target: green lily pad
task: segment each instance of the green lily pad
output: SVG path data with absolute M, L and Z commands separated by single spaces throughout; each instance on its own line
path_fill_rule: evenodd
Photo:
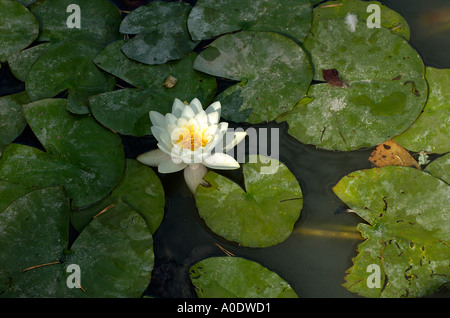
M 118 183 L 121 179 L 125 164 L 123 147 L 120 137 L 103 128 L 92 117 L 76 117 L 66 111 L 66 100 L 60 99 L 45 99 L 25 105 L 23 111 L 26 119 L 31 128 L 45 148 L 46 152 L 32 147 L 16 144 L 9 144 L 5 149 L 0 160 L 0 174 L 3 180 L 29 186 L 46 187 L 64 185 L 75 208 L 94 203 L 105 197 Z
M 190 278 L 195 287 L 198 297 L 203 298 L 297 298 L 297 295 L 289 284 L 278 275 L 259 264 L 255 262 L 238 257 L 212 257 L 203 260 L 192 266 L 190 270 Z
M 344 286 L 352 292 L 368 297 L 419 297 L 428 295 L 449 282 L 450 272 L 450 186 L 427 173 L 413 168 L 398 166 L 386 166 L 386 167 L 363 170 L 351 173 L 340 180 L 333 190 L 346 204 L 369 224 L 358 224 L 358 229 L 366 240 L 358 246 L 358 254 L 353 260 L 353 266 L 349 269 Z M 373 283 L 369 269 L 372 264 L 378 265 L 380 270 L 380 278 L 378 286 L 369 284 L 368 279 Z
M 450 151 L 450 93 L 448 89 L 450 85 L 450 69 L 439 69 L 428 67 L 426 69 L 426 77 L 429 87 L 429 93 L 427 102 L 423 111 L 417 119 L 405 132 L 394 138 L 394 140 L 409 150 L 416 152 L 422 151 L 438 153 L 442 154 Z
M 63 42 L 51 47 L 42 54 L 32 66 L 26 78 L 26 90 L 32 101 L 52 97 L 68 89 L 68 109 L 72 112 L 78 114 L 89 114 L 88 101 L 86 97 L 111 90 L 115 87 L 115 78 L 108 74 L 99 70 L 93 62 L 94 58 L 102 48 L 96 44 L 84 41 L 73 41 L 69 42 Z
M 12 55 L 8 58 L 8 64 L 13 75 L 18 79 L 25 82 L 27 74 L 28 74 L 32 66 L 36 61 L 52 44 L 47 42 L 46 43 L 42 43 L 31 47 L 16 53 Z
M 171 2 L 155 1 L 143 6 L 139 7 L 124 18 L 120 26 L 120 32 L 126 34 L 139 34 L 133 38 L 122 46 L 122 50 L 126 56 L 134 60 L 147 64 L 163 64 L 169 61 L 183 58 L 194 49 L 199 41 L 192 41 L 188 32 L 186 23 L 191 8 L 189 4 L 180 2 Z
M 38 41 L 43 42 L 47 41 L 56 42 L 70 40 L 76 40 L 91 41 L 100 45 L 105 45 L 120 38 L 119 27 L 122 20 L 120 12 L 110 1 L 106 0 L 91 1 L 87 0 L 41 0 L 29 6 L 30 11 L 34 14 L 39 22 L 40 31 Z M 79 6 L 80 18 L 80 28 L 69 28 L 67 22 L 69 18 L 72 21 L 71 15 L 76 12 L 68 10 L 69 5 L 75 5 Z
M 0 0 L 0 62 L 2 63 L 6 61 L 9 56 L 27 47 L 38 37 L 39 31 L 39 24 L 35 17 L 30 13 L 28 9 L 18 2 L 11 0 Z
M 313 34 L 305 40 L 305 48 L 310 51 L 315 72 L 314 79 L 329 82 L 312 85 L 307 94 L 308 98 L 302 100 L 289 112 L 277 118 L 278 122 L 287 121 L 289 125 L 288 133 L 304 143 L 331 150 L 348 151 L 380 144 L 403 132 L 416 120 L 423 108 L 427 97 L 427 86 L 424 76 L 424 65 L 418 53 L 401 37 L 384 28 L 369 29 L 364 22 L 357 21 L 354 33 L 347 25 L 343 17 L 329 20 L 319 20 L 313 27 Z
M 435 177 L 436 177 L 442 180 L 448 184 L 450 184 L 450 154 L 447 154 L 434 160 L 429 164 L 428 164 L 424 170 L 428 172 Z
M 21 92 L 16 94 L 0 97 L 0 151 L 6 145 L 13 141 L 17 137 L 19 136 L 27 124 L 25 119 L 22 113 L 22 105 L 29 103 L 29 97 L 25 92 Z
M 302 191 L 295 177 L 286 166 L 276 160 L 261 156 L 250 156 L 248 163 L 243 163 L 244 189 L 234 182 L 212 171 L 208 172 L 204 179 L 208 183 L 199 185 L 196 191 L 196 202 L 199 214 L 212 231 L 228 240 L 237 242 L 242 245 L 253 247 L 265 247 L 281 243 L 291 234 L 294 225 L 299 217 L 303 202 Z
M 114 208 L 92 221 L 79 236 L 68 252 L 69 226 L 69 201 L 62 188 L 44 188 L 29 193 L 17 200 L 0 214 L 0 246 L 2 251 L 0 258 L 2 265 L 0 269 L 0 293 L 6 297 L 139 297 L 148 285 L 154 260 L 151 233 L 144 220 L 135 212 L 129 208 L 124 209 Z M 80 271 L 78 284 L 82 288 L 68 288 L 67 281 L 73 282 L 69 268 L 72 264 L 77 265 Z
M 228 88 L 215 98 L 222 103 L 222 116 L 228 121 L 258 123 L 272 120 L 281 114 L 291 109 L 305 94 L 311 82 L 311 67 L 307 56 L 300 46 L 293 41 L 279 34 L 268 32 L 257 32 L 243 31 L 238 33 L 220 37 L 199 54 L 194 64 L 194 68 L 211 75 L 238 81 L 240 82 Z
M 311 5 L 310 0 L 290 1 L 248 0 L 228 0 L 224 1 L 204 0 L 198 0 L 189 15 L 188 24 L 189 31 L 193 39 L 198 40 L 203 40 L 227 33 L 243 30 L 254 31 L 271 31 L 279 33 L 289 37 L 301 43 L 309 32 L 311 25 Z
M 94 217 L 103 211 L 108 210 L 119 204 L 124 204 L 137 211 L 146 221 L 153 234 L 159 226 L 163 219 L 165 203 L 164 190 L 160 181 L 155 172 L 147 166 L 141 164 L 134 160 L 127 160 L 126 165 L 126 169 L 122 180 L 114 189 L 109 196 L 93 206 L 72 212 L 71 220 L 73 225 L 80 233 L 93 217 Z
M 145 65 L 129 59 L 121 52 L 120 48 L 125 41 L 117 41 L 106 48 L 95 58 L 95 62 L 99 67 L 139 89 L 123 89 L 93 96 L 89 100 L 92 113 L 99 122 L 116 132 L 126 135 L 142 136 L 151 134 L 151 124 L 148 114 L 151 109 L 164 114 L 170 111 L 175 98 L 190 102 L 193 98 L 198 98 L 204 107 L 208 106 L 216 93 L 216 81 L 214 77 L 196 71 L 192 68 L 197 53 L 191 53 L 183 59 L 159 65 Z M 176 79 L 176 85 L 172 87 L 163 86 L 167 79 L 172 77 Z
M 373 13 L 373 11 L 367 12 L 368 5 L 377 5 L 380 9 L 380 25 L 402 36 L 408 41 L 410 37 L 410 29 L 406 20 L 398 13 L 377 1 L 346 0 L 339 0 L 335 1 L 328 1 L 314 8 L 313 13 L 313 21 L 328 19 L 333 19 L 337 17 L 345 17 L 348 13 L 357 15 L 358 19 L 365 22 Z
M 32 187 L 26 186 L 22 184 L 18 184 L 0 180 L 0 198 L 1 196 L 0 205 L 0 212 L 4 210 L 15 201 L 15 200 L 36 189 Z

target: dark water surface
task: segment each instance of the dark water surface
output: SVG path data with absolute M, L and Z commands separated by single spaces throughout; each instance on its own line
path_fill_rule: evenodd
M 256 125 L 256 127 L 280 127 L 280 159 L 296 177 L 301 186 L 304 197 L 303 210 L 291 236 L 285 241 L 275 246 L 266 248 L 246 248 L 217 236 L 208 229 L 198 214 L 194 198 L 185 184 L 182 172 L 166 175 L 160 175 L 166 194 L 166 209 L 164 219 L 154 236 L 155 264 L 151 282 L 145 294 L 154 297 L 197 297 L 189 279 L 189 270 L 190 266 L 207 257 L 225 255 L 220 246 L 236 255 L 255 261 L 272 270 L 288 281 L 300 297 L 357 297 L 340 285 L 344 282 L 345 270 L 352 266 L 352 258 L 356 256 L 356 246 L 363 241 L 354 227 L 362 221 L 356 214 L 345 212 L 345 206 L 334 194 L 331 189 L 341 178 L 352 171 L 371 167 L 371 163 L 367 160 L 373 148 L 351 152 L 337 152 L 321 150 L 303 144 L 286 134 L 287 128 L 285 124 Z M 411 44 L 419 51 L 426 65 L 441 68 L 450 68 L 450 30 L 441 13 L 450 11 L 450 0 L 387 0 L 380 1 L 404 16 L 411 28 Z M 127 158 L 134 158 L 141 153 L 156 148 L 154 137 L 136 138 L 122 135 Z M 0 70 L 0 96 L 16 93 L 24 89 L 24 84 L 13 77 L 5 63 Z M 39 143 L 28 126 L 16 142 L 38 146 Z M 242 181 L 240 170 L 231 172 L 217 171 L 239 182 Z M 127 10 L 137 1 L 116 0 L 119 8 Z M 450 297 L 450 290 L 442 290 L 431 297 Z M 234 125 L 245 129 L 250 126 Z

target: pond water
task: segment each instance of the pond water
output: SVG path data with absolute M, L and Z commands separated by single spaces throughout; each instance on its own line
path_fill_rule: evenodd
M 296 177 L 301 186 L 304 197 L 303 207 L 299 218 L 290 237 L 278 245 L 266 248 L 247 248 L 221 238 L 209 230 L 198 214 L 194 198 L 185 183 L 182 172 L 166 175 L 160 175 L 166 194 L 166 209 L 164 219 L 154 236 L 155 264 L 151 282 L 145 294 L 154 297 L 197 297 L 189 279 L 189 267 L 199 261 L 210 256 L 225 256 L 224 249 L 234 254 L 257 262 L 277 273 L 290 284 L 300 297 L 358 297 L 343 288 L 345 272 L 352 264 L 352 258 L 356 256 L 357 245 L 363 242 L 355 226 L 362 221 L 357 215 L 345 211 L 346 207 L 334 194 L 331 189 L 341 178 L 352 171 L 372 167 L 371 163 L 367 159 L 374 148 L 350 152 L 338 152 L 319 150 L 312 146 L 302 144 L 287 134 L 287 124 L 273 124 L 252 126 L 255 127 L 280 128 L 279 157 Z M 411 43 L 421 54 L 426 65 L 441 68 L 450 68 L 449 51 L 450 47 L 450 30 L 448 18 L 450 11 L 450 2 L 446 0 L 386 0 L 381 2 L 402 15 L 411 27 Z M 122 135 L 127 157 L 132 158 L 157 146 L 153 137 L 136 138 Z M 23 83 L 14 79 L 7 67 L 2 67 L 0 71 L 0 96 L 22 91 L 24 87 Z M 38 146 L 38 142 L 28 127 L 15 142 Z M 231 172 L 218 171 L 239 183 L 241 175 L 240 170 Z M 450 297 L 450 292 L 447 288 L 429 297 Z M 121 1 L 115 2 L 123 9 L 127 9 Z M 251 126 L 234 125 L 245 129 Z

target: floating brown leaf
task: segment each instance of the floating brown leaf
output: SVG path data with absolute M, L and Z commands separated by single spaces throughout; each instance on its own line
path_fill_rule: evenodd
M 410 155 L 408 151 L 392 140 L 389 140 L 376 147 L 369 157 L 369 161 L 375 164 L 376 167 L 391 166 L 407 166 L 416 168 L 420 170 L 421 168 L 415 159 Z

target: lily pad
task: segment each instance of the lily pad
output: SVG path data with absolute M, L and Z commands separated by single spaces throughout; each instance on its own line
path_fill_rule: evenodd
M 89 222 L 93 218 L 120 204 L 128 206 L 138 212 L 146 221 L 153 234 L 159 226 L 163 219 L 165 203 L 163 186 L 156 174 L 152 169 L 133 160 L 127 160 L 126 165 L 126 169 L 122 180 L 114 189 L 109 196 L 93 206 L 73 212 L 71 219 L 73 226 L 80 232 Z
M 102 47 L 90 42 L 82 41 L 69 41 L 60 43 L 51 47 L 42 54 L 32 66 L 26 78 L 26 90 L 32 101 L 52 97 L 68 89 L 68 109 L 72 112 L 78 114 L 85 114 L 89 113 L 88 102 L 87 97 L 96 94 L 112 90 L 115 85 L 115 78 L 97 68 L 93 61 L 94 58 L 102 48 Z
M 23 110 L 26 119 L 31 128 L 45 148 L 45 152 L 32 147 L 16 144 L 9 144 L 5 149 L 0 160 L 0 174 L 3 180 L 29 186 L 44 187 L 64 185 L 76 208 L 94 203 L 105 197 L 118 183 L 121 179 L 125 164 L 124 151 L 120 137 L 102 127 L 91 117 L 76 117 L 66 111 L 66 100 L 60 99 L 45 99 L 25 105 Z
M 340 180 L 333 190 L 346 204 L 369 224 L 358 224 L 358 229 L 366 240 L 358 246 L 358 254 L 353 260 L 353 266 L 349 269 L 344 286 L 352 292 L 368 297 L 419 297 L 431 294 L 444 284 L 448 284 L 450 275 L 450 186 L 427 173 L 413 168 L 398 166 L 386 166 L 386 167 L 363 170 L 351 173 Z M 378 286 L 369 284 L 370 276 L 369 267 L 374 264 L 380 267 L 380 278 Z
M 447 154 L 434 160 L 429 164 L 428 163 L 427 167 L 423 170 L 428 172 L 435 177 L 436 177 L 442 180 L 448 184 L 450 184 L 450 154 Z
M 261 156 L 250 156 L 248 162 L 243 164 L 244 189 L 234 182 L 212 171 L 208 172 L 204 179 L 206 183 L 201 183 L 196 190 L 196 199 L 199 215 L 203 218 L 207 225 L 212 231 L 228 240 L 237 242 L 242 245 L 252 247 L 265 247 L 281 243 L 291 234 L 294 225 L 299 217 L 303 202 L 302 191 L 295 177 L 284 164 L 276 160 Z
M 92 113 L 99 122 L 116 132 L 126 135 L 142 136 L 151 134 L 151 124 L 148 114 L 151 109 L 164 114 L 170 111 L 175 98 L 190 102 L 193 98 L 198 98 L 203 105 L 209 105 L 216 92 L 216 81 L 214 77 L 193 70 L 193 64 L 197 55 L 193 52 L 181 60 L 170 62 L 160 65 L 145 65 L 129 59 L 119 50 L 125 41 L 118 41 L 106 47 L 95 59 L 95 63 L 104 70 L 124 80 L 139 89 L 123 89 L 94 96 L 89 100 Z M 176 84 L 171 87 L 163 85 L 168 78 L 176 78 Z
M 417 152 L 421 151 L 432 152 L 442 154 L 450 151 L 450 93 L 448 89 L 450 85 L 450 69 L 438 69 L 431 67 L 426 67 L 426 77 L 429 87 L 429 96 L 423 111 L 417 119 L 405 132 L 394 138 L 401 145 L 411 151 Z
M 100 45 L 105 45 L 120 38 L 119 27 L 122 20 L 120 12 L 110 1 L 106 0 L 91 1 L 87 0 L 41 0 L 29 6 L 30 11 L 34 14 L 39 22 L 40 31 L 38 41 L 43 42 L 47 41 L 56 42 L 70 40 L 76 40 L 91 41 Z M 76 5 L 79 7 L 80 19 L 80 28 L 73 27 L 69 27 L 67 23 L 75 11 L 68 10 L 69 5 Z
M 203 40 L 227 33 L 243 30 L 254 31 L 271 31 L 283 34 L 298 42 L 302 42 L 309 32 L 311 25 L 311 4 L 309 0 L 290 1 L 248 0 L 228 0 L 224 1 L 204 0 L 198 0 L 189 15 L 188 24 L 189 32 L 194 40 Z
M 380 9 L 380 25 L 402 36 L 408 41 L 410 37 L 410 29 L 406 20 L 398 13 L 377 1 L 346 0 L 338 0 L 336 1 L 328 1 L 317 6 L 313 11 L 313 20 L 316 21 L 318 20 L 333 19 L 337 17 L 344 17 L 348 14 L 355 14 L 359 20 L 366 21 L 373 13 L 373 11 L 367 12 L 368 5 L 377 5 Z
M 191 8 L 189 4 L 181 2 L 171 2 L 155 1 L 134 10 L 124 18 L 120 26 L 120 32 L 126 34 L 139 34 L 133 38 L 122 46 L 122 50 L 126 56 L 134 60 L 147 64 L 163 64 L 169 61 L 183 58 L 194 49 L 199 41 L 192 41 L 188 32 L 186 23 Z
M 129 208 L 113 209 L 93 220 L 75 241 L 68 253 L 69 235 L 69 201 L 62 188 L 43 188 L 29 193 L 17 200 L 0 214 L 0 246 L 2 251 L 0 258 L 2 265 L 0 269 L 0 291 L 3 297 L 140 297 L 148 285 L 154 260 L 151 233 L 144 220 L 135 212 Z M 74 283 L 67 269 L 73 264 L 77 265 L 80 271 L 79 280 L 75 282 L 80 288 L 69 288 L 68 282 Z
M 270 32 L 257 32 L 243 31 L 235 34 L 224 35 L 213 42 L 203 51 L 199 54 L 194 64 L 194 68 L 211 75 L 238 81 L 240 82 L 228 88 L 215 98 L 222 103 L 222 116 L 228 121 L 258 123 L 272 120 L 281 114 L 291 109 L 305 94 L 311 82 L 312 73 L 308 58 L 302 48 L 293 41 L 282 35 Z
M 26 77 L 32 66 L 36 61 L 51 45 L 51 43 L 42 43 L 31 47 L 14 54 L 9 57 L 7 61 L 11 71 L 16 78 L 24 82 L 26 81 Z
M 257 263 L 240 257 L 212 257 L 203 260 L 192 266 L 190 270 L 190 278 L 195 287 L 195 290 L 199 298 L 296 298 L 298 297 L 290 285 L 277 274 Z
M 9 56 L 27 47 L 38 37 L 39 31 L 39 25 L 37 20 L 29 10 L 21 4 L 13 0 L 0 0 L 0 62 L 2 63 L 6 61 Z
M 0 152 L 3 147 L 11 142 L 20 135 L 24 128 L 26 127 L 27 123 L 22 113 L 22 105 L 29 103 L 29 98 L 26 92 L 22 92 L 16 94 L 0 97 Z
M 0 180 L 0 195 L 1 199 L 0 204 L 0 212 L 6 209 L 10 205 L 17 199 L 32 191 L 36 190 L 35 188 L 23 185 L 24 184 L 18 184 Z
M 289 112 L 277 118 L 278 122 L 287 121 L 289 125 L 289 133 L 301 142 L 326 149 L 346 151 L 378 145 L 406 130 L 418 117 L 424 106 L 427 96 L 427 86 L 424 76 L 424 65 L 418 53 L 401 37 L 384 28 L 367 28 L 366 24 L 360 21 L 356 21 L 354 33 L 347 25 L 343 17 L 329 20 L 319 20 L 314 25 L 312 33 L 305 41 L 305 47 L 311 53 L 315 79 L 326 83 L 312 85 L 307 94 L 308 98 L 303 99 Z

